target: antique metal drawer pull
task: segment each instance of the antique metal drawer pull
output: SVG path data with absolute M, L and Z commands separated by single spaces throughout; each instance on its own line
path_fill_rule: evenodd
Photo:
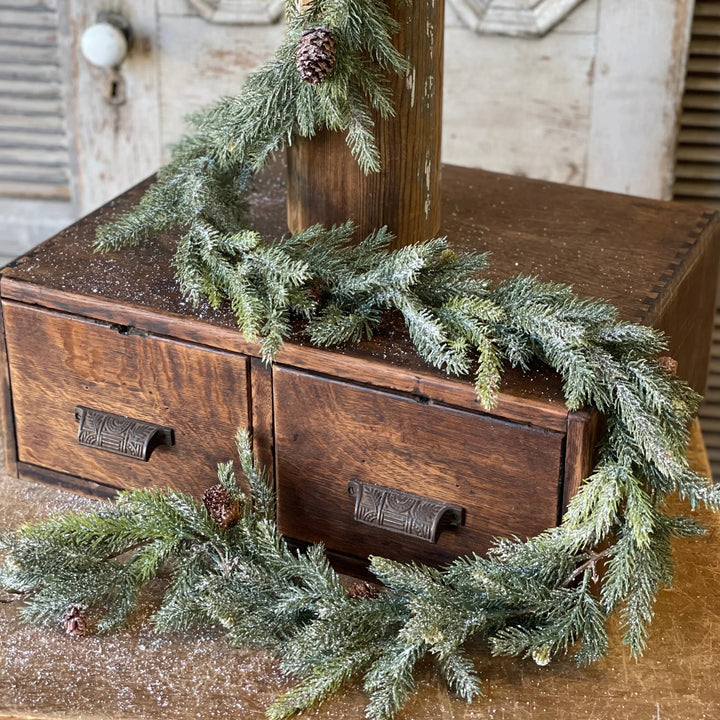
M 445 503 L 407 492 L 357 480 L 348 480 L 348 494 L 355 499 L 354 519 L 358 522 L 436 543 L 442 530 L 458 527 L 464 523 L 464 509 L 456 505 Z
M 173 446 L 175 442 L 173 428 L 154 424 L 78 405 L 75 409 L 75 418 L 79 422 L 78 441 L 80 445 L 97 448 L 142 461 L 148 461 L 153 450 L 160 445 Z

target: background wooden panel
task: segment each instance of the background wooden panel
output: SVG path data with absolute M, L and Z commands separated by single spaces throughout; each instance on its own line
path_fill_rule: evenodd
M 594 188 L 617 191 L 648 197 L 671 199 L 676 132 L 680 117 L 682 93 L 694 0 L 653 0 L 651 4 L 621 0 L 601 0 L 597 53 L 595 60 L 592 122 L 587 148 L 587 185 Z
M 248 358 L 157 338 L 119 333 L 116 328 L 10 303 L 4 308 L 11 386 L 24 388 L 14 399 L 18 460 L 119 487 L 170 486 L 199 494 L 216 479 L 216 462 L 235 456 L 232 439 L 238 426 L 250 426 L 247 374 Z M 77 404 L 175 428 L 176 446 L 157 448 L 146 463 L 78 445 L 74 409 Z
M 697 2 L 692 30 L 680 132 L 676 155 L 674 195 L 676 199 L 702 202 L 710 206 L 720 209 L 720 23 L 715 33 L 707 22 L 720 18 L 720 0 L 710 0 L 703 2 Z M 716 440 L 710 454 L 715 452 Z
M 158 102 L 161 109 L 160 128 L 163 159 L 169 158 L 169 146 L 187 131 L 185 116 L 225 95 L 237 95 L 246 76 L 269 58 L 285 36 L 284 24 L 264 26 L 227 26 L 211 24 L 198 16 L 178 15 L 161 16 L 157 40 L 159 48 L 159 93 Z
M 443 158 L 446 162 L 581 185 L 585 183 L 586 145 L 591 119 L 592 79 L 596 39 L 593 33 L 554 33 L 542 39 L 479 38 L 465 28 L 447 27 L 446 46 L 443 147 Z
M 187 0 L 203 17 L 214 23 L 237 24 L 262 24 L 276 22 L 284 12 L 284 0 Z
M 523 35 L 535 36 L 544 35 L 576 8 L 584 0 L 449 0 L 458 14 L 468 26 L 477 32 L 486 34 Z
M 13 196 L 21 190 L 16 180 L 7 189 L 7 194 L 14 197 L 2 197 L 3 193 L 0 189 L 0 216 L 2 220 L 2 227 L 0 231 L 0 264 L 30 248 L 42 238 L 48 237 L 70 224 L 76 217 L 71 203 L 66 201 L 49 202 L 32 197 L 25 199 Z M 48 186 L 47 192 L 55 191 L 58 186 Z M 30 193 L 33 188 L 27 188 Z
M 443 139 L 444 160 L 503 172 L 668 198 L 667 177 L 673 165 L 672 151 L 677 131 L 676 104 L 687 39 L 683 34 L 690 0 L 584 0 L 543 39 L 482 36 L 463 25 L 454 10 L 448 10 Z M 88 211 L 151 172 L 168 156 L 168 146 L 185 132 L 184 116 L 221 95 L 237 93 L 245 76 L 270 55 L 284 34 L 283 25 L 218 25 L 202 19 L 188 0 L 119 0 L 111 5 L 127 14 L 139 39 L 120 70 L 126 83 L 127 103 L 119 108 L 108 107 L 103 98 L 107 78 L 103 71 L 91 68 L 81 55 L 78 44 L 81 33 L 94 19 L 99 6 L 91 0 L 70 0 L 52 6 L 71 20 L 58 36 L 64 94 L 72 96 L 66 108 L 75 168 L 71 173 L 71 194 L 75 202 L 71 217 Z M 6 234 L 16 246 L 27 237 L 42 238 L 30 208 L 5 222 Z M 515 13 L 538 9 L 543 4 L 534 0 L 499 0 L 491 5 Z M 16 13 L 17 0 L 2 6 L 0 13 Z M 49 67 L 46 61 L 37 67 L 47 74 Z
M 156 0 L 128 0 L 114 4 L 114 9 L 121 11 L 130 22 L 134 38 L 132 50 L 121 67 L 127 101 L 121 105 L 109 104 L 106 98 L 109 80 L 106 70 L 89 65 L 79 52 L 80 38 L 85 29 L 96 22 L 98 11 L 102 9 L 95 0 L 70 0 L 70 26 L 69 45 L 65 50 L 72 60 L 71 76 L 67 81 L 72 87 L 72 106 L 78 167 L 78 202 L 81 212 L 86 212 L 106 202 L 158 168 L 161 161 L 161 112 L 158 71 L 158 59 L 161 51 L 158 45 L 158 21 Z
M 73 191 L 73 154 L 67 126 L 66 86 L 64 79 L 59 37 L 66 29 L 66 10 L 54 1 L 26 0 L 5 0 L 0 6 L 0 221 L 2 228 L 0 235 L 0 263 L 26 249 L 43 237 L 53 233 L 77 216 L 71 199 Z
M 560 502 L 563 435 L 455 410 L 274 366 L 275 437 L 279 527 L 288 537 L 310 542 L 323 541 L 330 549 L 365 558 L 370 553 L 407 561 L 420 558 L 435 563 L 448 561 L 457 554 L 485 551 L 495 536 L 516 534 L 525 538 L 557 523 Z M 354 479 L 411 492 L 438 501 L 459 505 L 466 510 L 465 526 L 442 533 L 437 545 L 358 523 L 353 519 L 354 501 L 347 493 L 347 480 Z
M 0 160 L 8 163 L 11 156 L 14 168 L 0 162 L 0 265 L 66 226 L 78 216 L 76 185 L 77 175 L 69 99 L 71 95 L 68 10 L 67 3 L 59 3 L 55 0 L 5 0 L 0 6 L 0 25 L 4 30 L 6 39 L 0 45 Z M 42 95 L 54 105 L 50 111 L 36 112 L 27 102 Z M 55 37 L 45 37 L 41 43 L 27 29 L 51 30 Z M 46 172 L 46 162 L 52 162 L 55 175 L 51 180 L 39 176 L 38 171 Z M 20 30 L 26 39 L 19 43 Z

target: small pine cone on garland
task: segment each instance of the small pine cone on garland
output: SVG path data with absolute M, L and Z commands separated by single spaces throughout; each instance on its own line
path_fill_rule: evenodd
M 347 590 L 348 596 L 354 599 L 374 599 L 380 596 L 380 589 L 376 586 L 367 582 L 359 582 L 350 586 Z
M 63 621 L 66 633 L 72 637 L 79 638 L 84 636 L 87 631 L 87 607 L 73 603 L 66 611 L 63 616 Z
M 207 488 L 204 493 L 202 499 L 208 513 L 221 529 L 226 530 L 237 524 L 240 518 L 240 505 L 238 501 L 232 497 L 228 491 L 222 484 L 219 483 Z
M 660 356 L 657 361 L 660 366 L 668 373 L 674 375 L 677 373 L 678 367 L 678 362 L 673 358 L 669 356 Z
M 333 31 L 320 27 L 315 27 L 304 31 L 301 35 L 296 50 L 296 65 L 302 80 L 313 85 L 318 85 L 324 81 L 335 65 L 336 55 L 335 37 Z

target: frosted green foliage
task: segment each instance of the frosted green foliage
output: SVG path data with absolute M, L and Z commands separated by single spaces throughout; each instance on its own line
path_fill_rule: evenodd
M 319 0 L 298 11 L 295 1 L 288 3 L 288 36 L 272 60 L 248 78 L 241 93 L 191 117 L 195 132 L 178 143 L 171 160 L 135 208 L 98 230 L 97 249 L 112 250 L 135 244 L 174 227 L 179 233 L 173 264 L 182 293 L 194 303 L 205 297 L 214 307 L 228 301 L 237 317 L 239 328 L 248 339 L 260 341 L 263 357 L 271 360 L 282 347 L 297 317 L 306 319 L 305 332 L 314 344 L 330 345 L 371 336 L 387 309 L 400 309 L 421 355 L 434 365 L 456 374 L 470 370 L 472 354 L 477 353 L 477 388 L 482 401 L 491 404 L 500 377 L 486 322 L 495 310 L 472 295 L 482 295 L 485 284 L 474 276 L 484 263 L 483 256 L 453 253 L 442 239 L 424 241 L 391 253 L 387 249 L 392 236 L 382 228 L 354 248 L 352 224 L 329 229 L 313 227 L 292 237 L 264 240 L 247 225 L 245 197 L 254 172 L 263 168 L 272 154 L 299 136 L 310 137 L 319 129 L 346 130 L 350 147 L 366 173 L 379 170 L 371 113 L 388 116 L 394 113 L 385 81 L 389 74 L 404 74 L 409 67 L 390 42 L 398 27 L 384 3 L 377 0 Z M 295 47 L 303 29 L 320 25 L 334 31 L 338 58 L 326 81 L 316 87 L 302 82 L 295 66 Z
M 506 363 L 526 369 L 541 361 L 560 373 L 569 408 L 593 406 L 604 414 L 607 427 L 596 467 L 569 505 L 563 524 L 528 540 L 500 539 L 485 557 L 461 558 L 442 570 L 374 558 L 372 569 L 387 589 L 378 599 L 356 599 L 346 594 L 318 547 L 301 556 L 289 550 L 273 525 L 274 502 L 268 482 L 252 458 L 247 434 L 238 437 L 243 470 L 250 485 L 250 496 L 239 494 L 230 466 L 220 466 L 220 480 L 243 501 L 243 519 L 236 528 L 221 534 L 189 498 L 177 493 L 129 493 L 116 506 L 86 517 L 73 516 L 26 528 L 7 540 L 2 584 L 24 596 L 27 619 L 56 623 L 70 604 L 88 605 L 102 631 L 116 626 L 133 610 L 139 588 L 162 564 L 173 568 L 170 585 L 153 622 L 166 631 L 204 623 L 223 626 L 232 642 L 266 647 L 277 654 L 284 670 L 298 678 L 297 686 L 270 706 L 269 717 L 282 719 L 322 701 L 352 678 L 362 677 L 369 697 L 368 718 L 391 718 L 413 690 L 416 663 L 427 656 L 456 693 L 471 701 L 480 691 L 480 679 L 463 648 L 470 638 L 483 638 L 495 654 L 519 655 L 547 665 L 557 654 L 571 653 L 580 665 L 596 660 L 607 651 L 607 616 L 618 613 L 631 654 L 642 653 L 657 591 L 672 582 L 671 538 L 701 532 L 689 519 L 666 516 L 663 499 L 670 493 L 717 510 L 720 505 L 720 488 L 691 472 L 685 458 L 687 429 L 698 404 L 697 395 L 656 361 L 665 346 L 662 336 L 651 329 L 618 321 L 616 311 L 606 303 L 579 299 L 569 288 L 518 276 L 493 287 L 481 278 L 485 257 L 451 250 L 445 239 L 434 239 L 390 252 L 385 228 L 353 246 L 351 223 L 329 229 L 318 227 L 270 243 L 246 228 L 229 235 L 198 221 L 179 242 L 175 261 L 182 286 L 191 297 L 208 296 L 213 303 L 230 301 L 244 333 L 262 340 L 265 356 L 271 359 L 288 336 L 292 320 L 304 319 L 304 331 L 315 344 L 327 345 L 370 337 L 389 309 L 402 314 L 418 352 L 432 365 L 454 374 L 474 373 L 478 396 L 486 406 L 494 403 Z
M 493 287 L 482 276 L 486 257 L 452 250 L 445 239 L 429 239 L 391 252 L 385 227 L 354 245 L 352 222 L 328 229 L 318 226 L 278 239 L 262 238 L 247 223 L 246 195 L 253 176 L 275 152 L 324 128 L 346 132 L 349 146 L 365 172 L 379 170 L 372 116 L 394 113 L 385 79 L 408 69 L 389 41 L 398 28 L 380 0 L 316 0 L 300 13 L 292 0 L 287 2 L 288 37 L 271 61 L 249 77 L 239 94 L 191 117 L 195 132 L 178 143 L 170 162 L 134 209 L 100 229 L 97 248 L 111 250 L 139 243 L 172 228 L 179 239 L 173 262 L 182 292 L 191 300 L 230 305 L 246 338 L 259 341 L 264 358 L 272 361 L 296 327 L 318 346 L 371 338 L 389 311 L 401 314 L 417 351 L 428 363 L 453 375 L 472 375 L 479 400 L 488 408 L 495 404 L 506 364 L 529 370 L 541 362 L 560 373 L 568 408 L 595 407 L 604 415 L 607 427 L 596 468 L 570 503 L 562 524 L 528 540 L 500 538 L 485 557 L 464 557 L 441 569 L 372 558 L 372 570 L 386 588 L 377 598 L 356 597 L 344 590 L 320 546 L 301 554 L 290 549 L 277 531 L 272 484 L 253 459 L 247 432 L 236 437 L 245 481 L 241 489 L 230 463 L 219 465 L 218 479 L 242 505 L 241 521 L 223 532 L 193 498 L 175 491 L 131 491 L 89 513 L 61 516 L 0 537 L 0 586 L 23 601 L 24 618 L 57 626 L 70 605 L 87 606 L 92 630 L 103 632 L 119 626 L 134 611 L 142 586 L 162 569 L 170 581 L 152 621 L 162 631 L 207 624 L 224 628 L 231 642 L 268 648 L 299 682 L 268 709 L 269 718 L 285 718 L 325 700 L 351 679 L 360 678 L 369 697 L 368 718 L 389 719 L 412 693 L 416 663 L 428 657 L 451 688 L 469 701 L 479 693 L 481 680 L 463 648 L 472 637 L 484 640 L 495 654 L 527 657 L 544 666 L 558 654 L 571 653 L 580 665 L 600 658 L 607 649 L 606 618 L 617 612 L 632 655 L 643 652 L 657 592 L 672 581 L 671 539 L 703 532 L 691 519 L 666 515 L 664 497 L 673 492 L 694 506 L 720 507 L 720 488 L 690 471 L 685 458 L 688 425 L 699 403 L 695 393 L 656 362 L 666 343 L 655 330 L 621 321 L 608 303 L 579 299 L 569 288 L 518 276 Z M 338 62 L 318 87 L 302 83 L 295 67 L 295 47 L 303 28 L 323 26 L 335 32 Z
M 312 137 L 320 128 L 346 132 L 349 147 L 365 173 L 380 170 L 378 149 L 375 142 L 373 112 L 385 118 L 395 114 L 386 80 L 388 76 L 407 72 L 408 64 L 390 42 L 398 29 L 385 4 L 376 0 L 319 0 L 299 11 L 296 0 L 286 2 L 287 36 L 271 60 L 248 77 L 238 95 L 224 99 L 188 118 L 193 131 L 175 146 L 170 164 L 161 170 L 156 181 L 134 210 L 100 229 L 97 246 L 104 251 L 134 244 L 174 227 L 186 233 L 184 254 L 175 261 L 180 268 L 200 253 L 208 226 L 221 235 L 234 236 L 246 227 L 244 198 L 253 174 L 265 166 L 274 153 L 286 147 L 297 137 Z M 316 87 L 303 82 L 296 68 L 296 47 L 303 29 L 320 25 L 334 32 L 337 56 L 335 67 L 324 82 Z M 185 279 L 186 288 L 206 292 L 207 284 L 192 277 Z M 233 241 L 218 248 L 229 261 L 237 248 Z
M 231 643 L 267 648 L 298 683 L 268 708 L 270 719 L 286 718 L 322 702 L 353 678 L 361 678 L 368 697 L 367 716 L 374 720 L 392 718 L 414 690 L 416 663 L 428 657 L 451 688 L 470 702 L 481 690 L 481 679 L 464 648 L 469 639 L 483 639 L 496 655 L 520 655 L 544 666 L 559 654 L 571 653 L 580 665 L 600 659 L 607 649 L 606 619 L 617 611 L 632 655 L 643 652 L 657 591 L 672 582 L 671 538 L 703 533 L 691 519 L 663 513 L 664 494 L 674 491 L 696 503 L 718 506 L 718 489 L 688 470 L 684 456 L 685 430 L 698 398 L 652 359 L 663 343 L 654 331 L 617 324 L 613 310 L 603 303 L 579 302 L 567 289 L 520 278 L 493 289 L 479 282 L 465 301 L 436 294 L 443 306 L 431 317 L 453 343 L 461 327 L 468 344 L 485 335 L 499 359 L 510 345 L 519 363 L 539 358 L 556 366 L 568 384 L 568 370 L 576 362 L 594 368 L 593 373 L 577 373 L 583 398 L 604 404 L 608 428 L 599 463 L 570 504 L 562 525 L 525 541 L 515 538 L 499 539 L 485 557 L 462 557 L 442 569 L 372 557 L 371 569 L 386 588 L 376 597 L 359 597 L 345 590 L 319 545 L 302 554 L 289 548 L 275 526 L 272 484 L 253 457 L 249 434 L 241 430 L 236 438 L 245 481 L 239 484 L 230 462 L 219 465 L 218 479 L 243 506 L 239 524 L 223 532 L 196 501 L 181 492 L 140 490 L 122 493 L 115 504 L 22 527 L 1 540 L 0 586 L 22 600 L 25 619 L 57 626 L 70 605 L 87 606 L 92 629 L 102 633 L 120 626 L 134 610 L 141 587 L 162 568 L 169 584 L 151 622 L 166 632 L 205 624 L 224 628 Z M 405 254 L 400 265 L 386 253 L 378 236 L 359 249 L 342 245 L 343 228 L 325 237 L 312 247 L 316 259 L 326 254 L 329 263 L 348 263 L 373 278 L 382 266 L 397 279 L 394 292 L 409 292 L 415 275 L 442 276 L 445 269 L 426 264 L 429 257 L 441 264 L 452 261 L 442 242 Z M 363 289 L 349 278 L 338 286 L 337 303 Z M 661 430 L 649 437 L 637 417 L 649 417 Z M 478 257 L 457 260 L 475 268 Z
M 453 251 L 444 239 L 433 239 L 390 252 L 385 228 L 353 246 L 351 223 L 328 229 L 317 226 L 271 243 L 246 228 L 229 235 L 198 221 L 179 242 L 176 263 L 186 293 L 232 304 L 244 333 L 261 339 L 268 359 L 279 350 L 294 319 L 304 319 L 304 331 L 316 345 L 335 344 L 371 336 L 389 309 L 402 314 L 418 352 L 430 363 L 452 374 L 474 373 L 478 396 L 487 407 L 494 403 L 505 364 L 530 369 L 540 361 L 560 373 L 569 408 L 593 406 L 604 414 L 607 428 L 596 468 L 570 503 L 562 524 L 528 540 L 499 539 L 486 556 L 461 558 L 442 570 L 373 558 L 372 570 L 387 588 L 378 599 L 359 599 L 346 594 L 318 546 L 303 554 L 292 553 L 276 530 L 271 486 L 253 459 L 246 433 L 237 438 L 250 495 L 240 493 L 229 465 L 220 465 L 220 481 L 244 503 L 240 525 L 222 534 L 190 499 L 178 493 L 129 493 L 115 507 L 28 527 L 5 540 L 6 558 L 0 577 L 4 586 L 21 594 L 27 619 L 56 623 L 70 603 L 89 606 L 101 631 L 115 627 L 133 610 L 140 586 L 163 565 L 173 568 L 169 588 L 153 622 L 166 631 L 204 623 L 223 626 L 232 642 L 269 648 L 299 684 L 270 707 L 268 716 L 281 719 L 320 703 L 352 678 L 361 677 L 368 696 L 368 718 L 389 719 L 413 691 L 416 662 L 429 657 L 452 689 L 469 701 L 479 693 L 481 680 L 463 648 L 470 638 L 483 638 L 495 654 L 522 656 L 544 666 L 558 654 L 571 653 L 580 665 L 599 659 L 607 649 L 606 618 L 617 612 L 632 655 L 643 652 L 657 592 L 672 582 L 671 538 L 702 532 L 692 521 L 664 513 L 664 496 L 674 492 L 695 506 L 720 507 L 720 488 L 691 472 L 685 457 L 688 425 L 698 405 L 697 395 L 656 361 L 665 348 L 663 336 L 651 329 L 618 321 L 616 311 L 606 303 L 580 299 L 569 288 L 518 276 L 491 287 L 481 276 L 487 260 L 481 255 Z

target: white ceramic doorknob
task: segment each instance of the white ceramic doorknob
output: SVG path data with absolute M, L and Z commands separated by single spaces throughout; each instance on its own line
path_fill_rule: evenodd
M 118 67 L 126 57 L 128 50 L 128 41 L 125 33 L 117 26 L 109 22 L 98 22 L 85 30 L 81 38 L 81 51 L 86 60 L 92 64 L 107 69 Z

